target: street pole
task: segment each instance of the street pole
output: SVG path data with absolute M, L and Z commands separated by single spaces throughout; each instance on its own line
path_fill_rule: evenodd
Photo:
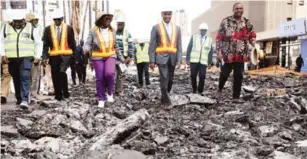
M 46 1 L 44 0 L 42 1 L 42 5 L 43 11 L 42 9 L 43 15 L 43 24 L 45 28 L 46 26 L 46 17 L 45 19 L 46 15 L 45 5 Z

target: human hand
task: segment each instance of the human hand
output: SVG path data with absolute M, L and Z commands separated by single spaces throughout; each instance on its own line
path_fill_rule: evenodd
M 2 56 L 2 61 L 4 64 L 8 64 L 9 62 L 7 56 Z
M 150 66 L 150 67 L 153 71 L 155 67 L 155 63 L 151 63 Z

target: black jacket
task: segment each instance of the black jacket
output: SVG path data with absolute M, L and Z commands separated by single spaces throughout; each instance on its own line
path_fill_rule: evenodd
M 49 57 L 49 49 L 52 50 L 53 48 L 52 38 L 50 29 L 50 25 L 46 27 L 45 27 L 43 35 L 43 48 L 42 59 L 48 59 Z M 71 50 L 72 48 L 73 54 L 73 56 L 75 56 L 76 50 L 76 43 L 75 41 L 73 28 L 71 26 L 67 25 L 68 27 L 67 32 L 68 36 L 67 34 L 68 45 Z

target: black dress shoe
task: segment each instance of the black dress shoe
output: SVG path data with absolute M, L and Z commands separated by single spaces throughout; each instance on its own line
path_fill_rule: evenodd
M 22 101 L 21 100 L 17 100 L 16 105 L 20 105 Z
M 6 104 L 7 102 L 7 101 L 6 97 L 1 97 L 1 104 Z

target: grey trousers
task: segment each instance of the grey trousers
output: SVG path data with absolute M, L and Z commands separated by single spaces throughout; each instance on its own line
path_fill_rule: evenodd
M 121 93 L 123 90 L 123 85 L 125 78 L 125 73 L 123 73 L 121 72 L 118 64 L 116 66 L 116 81 L 115 92 L 117 93 Z
M 40 77 L 41 69 L 40 71 L 41 65 L 39 64 L 34 64 L 34 62 L 32 67 L 31 74 L 31 94 L 33 95 L 37 95 Z
M 172 65 L 170 61 L 169 61 L 165 64 L 158 64 L 159 72 L 160 76 L 160 80 L 161 98 L 161 104 L 165 104 L 170 105 L 172 104 L 170 99 L 169 94 L 172 88 L 173 82 L 174 71 L 176 66 L 177 65 Z

